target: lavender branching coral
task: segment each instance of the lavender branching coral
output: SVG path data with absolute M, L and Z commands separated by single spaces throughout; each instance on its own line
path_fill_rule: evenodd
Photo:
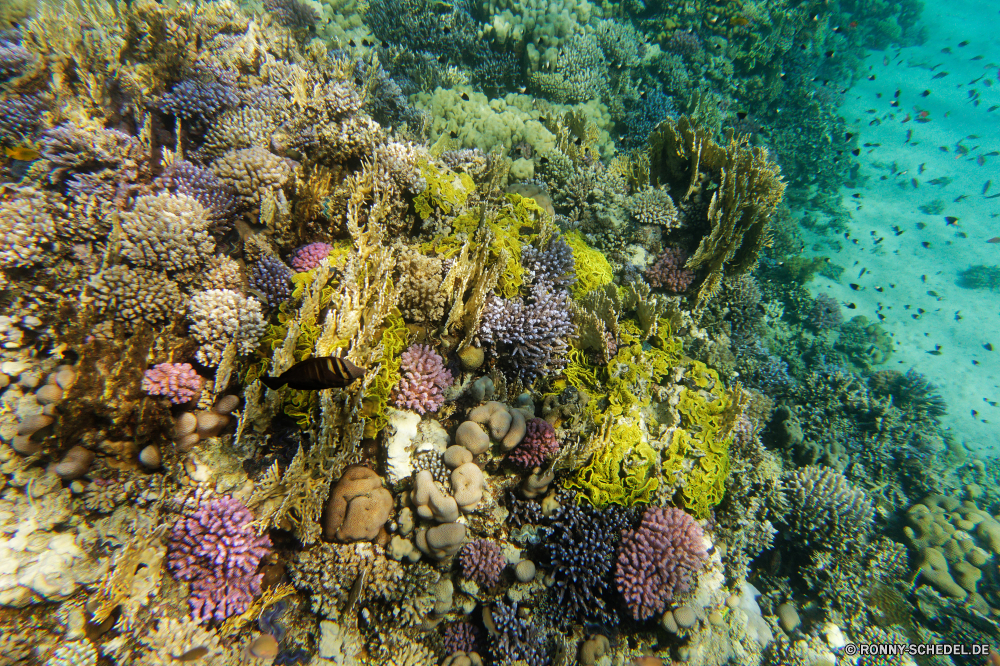
M 186 79 L 175 85 L 168 93 L 159 97 L 153 106 L 164 113 L 200 126 L 204 125 L 225 108 L 237 105 L 240 100 L 234 89 L 230 86 L 217 81 L 202 82 L 194 79 Z
M 488 345 L 503 369 L 529 384 L 538 376 L 553 373 L 567 366 L 568 340 L 576 335 L 570 312 L 568 291 L 553 289 L 546 283 L 533 285 L 529 299 L 504 299 L 491 295 L 484 308 L 480 331 L 480 339 Z
M 486 539 L 478 539 L 465 545 L 460 552 L 459 559 L 463 576 L 483 587 L 493 587 L 500 581 L 501 575 L 507 563 L 500 546 L 497 542 Z
M 140 387 L 150 395 L 168 397 L 173 404 L 181 404 L 188 403 L 200 393 L 204 381 L 197 373 L 189 363 L 160 363 L 145 371 Z
M 268 306 L 274 308 L 290 298 L 292 294 L 292 287 L 291 283 L 292 271 L 279 259 L 271 255 L 265 255 L 256 261 L 250 271 L 248 278 L 250 287 L 262 293 L 267 299 Z
M 667 248 L 658 256 L 656 261 L 645 273 L 646 280 L 653 288 L 661 288 L 674 293 L 680 293 L 686 290 L 692 283 L 696 275 L 694 271 L 684 267 L 687 257 L 682 250 L 674 248 Z
M 501 666 L 509 666 L 515 663 L 525 663 L 529 666 L 548 666 L 551 662 L 544 638 L 536 625 L 518 615 L 518 604 L 514 602 L 496 601 L 490 610 L 489 617 L 496 630 L 491 646 L 495 663 Z
M 453 378 L 450 371 L 445 368 L 443 358 L 427 345 L 416 344 L 411 346 L 402 354 L 400 368 L 402 376 L 393 393 L 394 404 L 399 407 L 413 410 L 421 414 L 436 411 L 444 404 L 443 390 L 452 384 Z
M 646 510 L 638 529 L 624 531 L 618 555 L 615 581 L 636 620 L 645 620 L 663 611 L 674 595 L 687 590 L 692 576 L 701 569 L 707 556 L 703 531 L 690 515 L 682 510 L 671 507 L 651 507 Z
M 244 611 L 261 591 L 262 574 L 256 573 L 261 559 L 270 553 L 271 542 L 268 536 L 256 534 L 251 524 L 253 516 L 241 502 L 229 496 L 224 496 L 200 501 L 194 512 L 179 519 L 173 526 L 168 543 L 167 565 L 175 578 L 191 583 L 191 594 L 189 602 L 193 617 L 203 623 L 213 620 L 219 622 Z
M 445 655 L 450 655 L 456 652 L 470 652 L 477 651 L 479 639 L 479 630 L 475 625 L 468 621 L 450 622 L 445 626 L 444 635 L 444 644 L 443 644 Z
M 543 466 L 547 459 L 559 452 L 559 442 L 554 428 L 546 420 L 536 417 L 528 420 L 526 424 L 526 433 L 520 444 L 508 455 L 508 459 L 522 468 L 530 470 L 536 467 Z
M 177 160 L 164 170 L 162 174 L 153 182 L 154 190 L 164 190 L 173 194 L 185 195 L 194 199 L 203 206 L 210 221 L 209 231 L 218 234 L 224 234 L 232 227 L 236 206 L 235 192 L 230 186 L 223 182 L 210 170 L 184 160 Z
M 562 238 L 551 241 L 546 249 L 539 250 L 527 244 L 522 247 L 521 260 L 524 271 L 523 279 L 525 284 L 532 285 L 544 282 L 555 286 L 567 288 L 571 287 L 576 280 L 575 267 L 575 262 L 571 248 Z

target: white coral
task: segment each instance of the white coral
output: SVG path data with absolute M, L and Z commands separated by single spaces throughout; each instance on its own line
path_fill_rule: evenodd
M 212 289 L 196 293 L 190 302 L 188 316 L 192 323 L 190 330 L 192 337 L 202 345 L 196 355 L 198 361 L 208 366 L 218 366 L 225 348 L 231 341 L 235 343 L 239 354 L 248 354 L 254 350 L 265 331 L 265 325 L 260 302 L 252 297 L 246 297 L 229 289 Z
M 182 619 L 163 618 L 158 621 L 156 630 L 138 640 L 147 650 L 142 659 L 143 666 L 171 666 L 187 660 L 184 656 L 195 650 L 206 651 L 196 662 L 205 666 L 221 666 L 224 662 L 225 651 L 216 632 L 205 628 L 186 615 Z
M 13 189 L 13 196 L 0 202 L 0 267 L 24 267 L 40 262 L 44 253 L 41 246 L 50 241 L 54 233 L 54 225 L 45 196 L 40 192 L 28 187 Z
M 121 229 L 124 235 L 122 242 L 122 257 L 135 265 L 155 270 L 180 271 L 200 266 L 211 256 L 216 245 L 206 230 L 210 222 L 208 214 L 198 201 L 185 195 L 173 195 L 165 193 L 156 196 L 148 195 L 137 199 L 132 211 L 121 214 Z

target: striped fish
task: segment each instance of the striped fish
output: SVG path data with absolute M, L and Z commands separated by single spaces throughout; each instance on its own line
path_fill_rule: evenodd
M 332 356 L 309 359 L 296 364 L 277 377 L 260 377 L 261 382 L 271 390 L 276 390 L 284 386 L 299 390 L 320 390 L 329 388 L 346 387 L 365 373 L 365 369 L 357 366 L 346 359 Z

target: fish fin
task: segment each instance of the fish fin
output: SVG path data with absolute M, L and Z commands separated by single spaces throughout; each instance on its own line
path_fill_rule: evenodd
M 269 389 L 273 390 L 277 390 L 282 387 L 286 383 L 279 377 L 275 377 L 261 376 L 259 378 L 262 384 Z

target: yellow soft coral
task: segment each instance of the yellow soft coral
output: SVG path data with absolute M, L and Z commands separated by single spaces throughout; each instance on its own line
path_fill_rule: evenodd
M 386 318 L 384 330 L 381 337 L 382 357 L 379 361 L 380 365 L 378 372 L 368 387 L 362 399 L 362 413 L 367 419 L 364 433 L 364 437 L 375 437 L 387 424 L 387 409 L 392 390 L 400 379 L 400 355 L 407 345 L 409 334 L 401 313 L 397 309 Z
M 589 464 L 580 470 L 576 476 L 566 481 L 566 487 L 580 490 L 578 500 L 602 507 L 612 504 L 630 505 L 649 502 L 658 487 L 659 480 L 653 472 L 658 453 L 644 439 L 642 430 L 637 421 L 637 416 L 618 420 L 610 430 L 609 443 L 605 449 L 595 454 Z
M 563 237 L 572 250 L 575 262 L 575 268 L 577 279 L 572 288 L 573 295 L 578 297 L 611 282 L 613 277 L 613 270 L 610 264 L 602 253 L 588 245 L 579 232 L 566 232 Z
M 418 164 L 422 175 L 427 182 L 427 188 L 414 199 L 415 209 L 422 219 L 427 219 L 433 212 L 435 207 L 439 208 L 446 214 L 450 214 L 454 206 L 462 207 L 475 188 L 474 182 L 468 174 L 464 173 L 456 174 L 448 170 L 442 171 L 426 160 L 420 160 Z

